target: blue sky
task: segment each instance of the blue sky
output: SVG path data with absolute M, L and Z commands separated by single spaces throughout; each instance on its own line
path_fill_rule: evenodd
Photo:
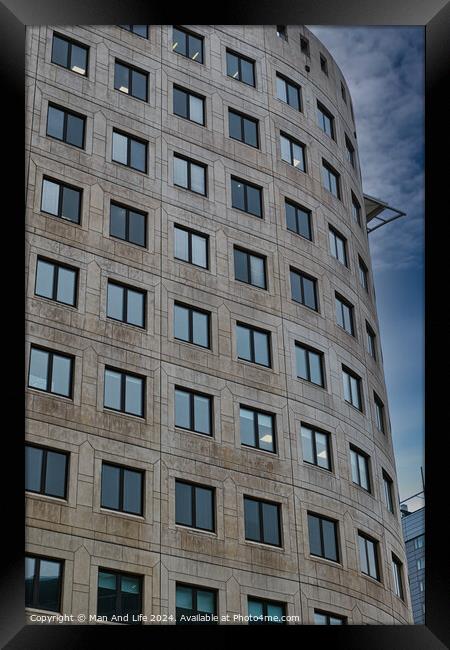
M 380 199 L 405 212 L 407 216 L 381 228 L 369 236 L 389 405 L 401 500 L 421 490 L 420 466 L 424 466 L 424 29 L 419 27 L 340 27 L 308 26 L 326 46 L 339 66 L 349 87 L 353 101 L 364 192 Z M 423 503 L 410 503 L 411 510 Z

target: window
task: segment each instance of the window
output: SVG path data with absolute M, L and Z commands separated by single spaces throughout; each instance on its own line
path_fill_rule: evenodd
M 181 260 L 202 268 L 208 269 L 208 237 L 197 232 L 183 227 L 175 225 L 174 230 L 175 241 L 174 244 L 174 258 Z
M 285 134 L 281 133 L 280 132 L 281 159 L 306 173 L 305 150 L 305 145 Z
M 144 401 L 145 379 L 139 376 L 110 368 L 106 367 L 104 378 L 104 407 L 113 410 L 140 417 L 144 417 Z
M 275 418 L 273 414 L 249 408 L 241 405 L 240 408 L 240 439 L 242 445 L 270 452 L 275 453 L 275 429 L 274 422 Z
M 309 40 L 306 37 L 300 36 L 300 46 L 301 52 L 307 56 L 311 55 L 310 54 L 309 44 Z
M 345 136 L 345 148 L 346 158 L 353 168 L 355 167 L 355 150 L 350 140 L 346 134 Z
M 136 245 L 146 247 L 146 228 L 147 214 L 117 203 L 111 201 L 110 208 L 110 234 L 111 236 Z
M 276 80 L 277 98 L 299 111 L 301 111 L 301 103 L 300 86 L 283 76 L 277 73 Z
M 422 580 L 420 581 L 419 582 L 419 590 L 420 592 L 424 592 L 424 581 Z
M 378 395 L 374 391 L 374 403 L 375 409 L 376 425 L 378 430 L 385 434 L 386 432 L 385 424 L 384 405 Z
M 148 73 L 138 69 L 120 61 L 116 60 L 115 63 L 114 88 L 125 94 L 127 94 L 146 102 L 148 98 Z
M 366 337 L 367 349 L 369 353 L 375 361 L 377 359 L 376 350 L 376 337 L 375 333 L 366 321 Z
M 423 547 L 424 545 L 424 535 L 420 535 L 414 539 L 414 549 L 417 550 Z
M 25 489 L 30 492 L 63 499 L 66 499 L 67 484 L 68 454 L 54 450 L 30 445 L 25 445 Z
M 262 188 L 235 177 L 231 177 L 232 207 L 251 214 L 258 217 L 262 218 Z
M 174 165 L 173 172 L 175 185 L 199 194 L 206 195 L 206 165 L 193 161 L 174 153 L 173 161 Z
M 351 192 L 352 203 L 351 212 L 352 218 L 354 222 L 361 226 L 361 206 L 358 200 L 354 194 L 355 193 Z
M 345 238 L 333 228 L 330 225 L 329 230 L 329 235 L 330 249 L 332 256 L 344 265 L 348 267 L 347 252 L 347 243 Z
M 229 134 L 230 138 L 237 140 L 256 148 L 259 148 L 258 127 L 258 120 L 233 110 L 229 109 L 228 113 L 229 117 Z
M 56 64 L 81 75 L 87 76 L 88 47 L 81 44 L 73 40 L 58 34 L 54 33 L 53 36 L 51 61 Z
M 84 147 L 85 117 L 61 107 L 49 103 L 47 117 L 47 135 L 61 141 L 83 149 Z
M 351 371 L 343 366 L 342 369 L 344 388 L 344 400 L 362 412 L 362 398 L 361 379 Z
M 66 305 L 75 306 L 77 301 L 77 287 L 78 271 L 73 268 L 38 257 L 36 270 L 35 295 L 59 302 Z
M 32 388 L 57 395 L 72 398 L 72 390 L 73 357 L 32 346 L 30 353 L 29 375 L 28 386 Z
M 63 562 L 47 558 L 25 555 L 25 606 L 28 607 L 50 611 L 59 612 L 61 605 L 62 578 L 63 570 Z
M 105 616 L 107 620 L 111 620 L 113 616 L 118 617 L 128 615 L 129 619 L 126 623 L 133 624 L 139 623 L 132 619 L 141 613 L 142 605 L 141 601 L 142 581 L 141 577 L 139 576 L 116 572 L 108 569 L 99 569 L 98 574 L 98 585 L 97 616 Z
M 271 367 L 270 340 L 271 336 L 269 332 L 252 327 L 238 322 L 236 326 L 237 342 L 237 349 L 238 359 L 249 361 L 256 364 Z
M 145 327 L 145 292 L 108 280 L 107 297 L 107 317 L 131 325 L 143 328 Z
M 278 37 L 282 38 L 287 41 L 287 26 L 285 25 L 277 25 L 276 28 L 276 32 Z
M 172 50 L 177 53 L 185 57 L 193 60 L 199 63 L 203 63 L 204 56 L 203 53 L 203 37 L 193 33 L 180 27 L 173 26 L 173 31 Z
M 301 433 L 303 456 L 303 460 L 306 462 L 331 471 L 330 435 L 330 434 L 313 428 L 303 423 L 301 425 Z
M 248 607 L 249 625 L 262 624 L 286 624 L 284 618 L 286 615 L 286 608 L 285 604 L 277 601 L 264 600 L 252 597 L 248 597 Z
M 421 570 L 425 568 L 425 559 L 424 557 L 418 559 L 416 564 L 417 568 L 417 570 Z
M 204 97 L 193 93 L 178 86 L 173 86 L 173 113 L 178 116 L 194 122 L 201 125 L 205 125 L 205 101 Z
M 234 52 L 227 50 L 226 55 L 227 71 L 227 75 L 244 83 L 251 86 L 255 86 L 255 78 L 254 61 Z
M 42 186 L 41 207 L 41 211 L 73 222 L 78 224 L 80 223 L 81 203 L 82 190 L 58 181 L 44 177 Z
M 336 293 L 335 295 L 335 299 L 336 317 L 338 325 L 351 335 L 353 336 L 355 335 L 354 326 L 354 309 L 352 305 Z
M 341 82 L 340 86 L 341 88 L 341 95 L 344 102 L 345 103 L 347 103 L 347 99 L 345 86 L 344 85 L 342 81 Z
M 112 152 L 112 160 L 136 170 L 147 173 L 147 142 L 146 142 L 114 129 L 113 131 Z
M 213 427 L 212 422 L 212 398 L 208 395 L 197 392 L 185 390 L 180 388 L 175 388 L 175 426 L 201 434 L 211 436 Z
M 368 269 L 361 257 L 359 257 L 359 280 L 362 287 L 367 291 L 368 291 Z
M 324 187 L 334 196 L 339 199 L 341 198 L 340 185 L 340 177 L 338 173 L 322 158 L 322 182 Z
M 214 504 L 215 500 L 214 489 L 200 485 L 188 483 L 180 480 L 175 480 L 176 524 L 182 525 L 203 530 L 211 531 L 215 530 Z
M 143 38 L 148 38 L 148 25 L 120 25 L 118 26 L 137 35 Z
M 379 581 L 380 581 L 380 577 L 378 555 L 378 542 L 362 533 L 363 532 L 358 532 L 358 538 L 360 562 L 361 572 Z
M 184 304 L 174 303 L 174 338 L 180 340 L 206 348 L 210 348 L 210 315 L 208 312 L 183 305 Z
M 213 590 L 176 583 L 176 618 L 177 624 L 212 624 L 216 622 L 213 618 L 217 615 L 217 592 Z M 200 616 L 200 620 L 195 619 Z
M 280 505 L 275 503 L 256 499 L 250 497 L 244 496 L 245 539 L 249 540 L 277 546 L 281 546 L 280 517 Z
M 265 289 L 267 288 L 266 279 L 266 262 L 265 257 L 251 253 L 243 249 L 234 246 L 234 257 L 235 279 L 248 284 Z
M 369 473 L 369 459 L 367 455 L 353 446 L 350 447 L 351 471 L 352 481 L 367 491 L 371 493 Z
M 317 102 L 317 112 L 318 124 L 322 131 L 331 138 L 335 141 L 335 135 L 334 118 L 332 114 L 319 102 Z
M 332 613 L 314 609 L 314 623 L 317 625 L 344 625 L 347 621 L 346 617 L 339 616 Z
M 337 523 L 336 521 L 319 515 L 308 512 L 308 527 L 310 551 L 311 555 L 324 558 L 332 561 L 339 562 Z
M 328 64 L 327 60 L 324 55 L 320 54 L 320 65 L 321 69 L 324 74 L 328 75 Z
M 291 295 L 292 299 L 297 302 L 318 312 L 317 293 L 317 280 L 301 272 L 291 268 L 290 271 Z
M 387 508 L 391 513 L 395 513 L 394 507 L 393 486 L 393 482 L 387 473 L 383 470 L 382 474 L 383 478 L 383 483 L 385 504 Z
M 296 369 L 297 377 L 322 387 L 324 387 L 323 358 L 323 353 L 298 343 L 295 344 L 296 362 Z
M 101 490 L 101 507 L 117 511 L 139 515 L 143 515 L 143 472 L 105 462 L 102 462 Z
M 285 200 L 286 225 L 289 230 L 309 240 L 312 240 L 311 211 L 301 206 L 287 200 Z

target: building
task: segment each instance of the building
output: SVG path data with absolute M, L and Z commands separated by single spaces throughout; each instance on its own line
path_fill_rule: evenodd
M 304 26 L 35 26 L 27 29 L 27 341 L 26 590 L 28 616 L 44 610 L 84 617 L 90 623 L 105 621 L 172 624 L 189 620 L 247 623 L 248 619 L 307 624 L 387 624 L 412 622 L 391 434 L 375 303 L 355 126 L 349 88 L 329 52 Z
M 406 504 L 401 506 L 403 535 L 404 535 L 408 568 L 409 581 L 409 585 L 414 622 L 416 624 L 425 624 L 425 507 L 421 507 L 413 512 L 409 512 Z

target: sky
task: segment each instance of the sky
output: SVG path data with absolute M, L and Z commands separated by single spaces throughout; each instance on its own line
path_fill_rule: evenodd
M 340 68 L 349 88 L 353 103 L 364 193 L 371 195 L 406 213 L 406 216 L 380 228 L 369 236 L 384 366 L 399 487 L 400 499 L 404 499 L 422 490 L 420 467 L 424 468 L 424 31 L 422 27 L 343 27 L 307 26 L 327 48 Z M 407 503 L 411 511 L 422 506 L 423 502 L 417 499 Z M 384 213 L 383 219 L 392 213 Z

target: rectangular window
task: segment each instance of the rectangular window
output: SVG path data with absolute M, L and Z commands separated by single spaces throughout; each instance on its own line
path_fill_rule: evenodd
M 324 187 L 333 195 L 337 198 L 341 200 L 340 181 L 340 176 L 337 171 L 333 168 L 322 158 L 322 182 Z
M 257 449 L 274 453 L 276 452 L 275 443 L 275 415 L 240 405 L 240 439 L 243 446 L 253 447 Z
M 76 306 L 77 298 L 78 270 L 43 258 L 38 258 L 36 268 L 35 295 L 59 302 L 66 305 Z
M 330 434 L 313 428 L 303 423 L 301 425 L 301 433 L 303 456 L 303 460 L 306 462 L 331 471 Z
M 291 298 L 295 301 L 318 312 L 317 291 L 317 280 L 314 278 L 290 267 Z
M 267 367 L 271 367 L 271 363 L 270 342 L 271 336 L 270 332 L 252 327 L 241 323 L 236 323 L 237 347 L 237 351 L 238 359 L 249 361 L 253 363 Z
M 127 94 L 143 101 L 147 102 L 148 96 L 148 73 L 116 59 L 115 61 L 114 84 L 114 88 L 125 94 Z
M 147 173 L 147 153 L 148 143 L 146 142 L 114 129 L 112 136 L 112 159 L 113 161 L 129 167 L 135 170 Z
M 257 255 L 243 249 L 234 246 L 234 257 L 235 279 L 248 284 L 265 289 L 267 288 L 266 279 L 266 261 L 264 256 Z
M 393 514 L 395 513 L 394 504 L 393 490 L 394 490 L 393 486 L 393 482 L 387 473 L 383 470 L 382 474 L 383 478 L 384 498 L 387 509 Z
M 297 377 L 322 387 L 324 387 L 323 354 L 317 350 L 310 348 L 299 343 L 295 343 L 296 361 L 296 369 Z
M 287 228 L 291 231 L 311 241 L 312 241 L 311 211 L 299 205 L 285 199 L 285 211 Z
M 341 88 L 341 95 L 344 102 L 345 103 L 347 103 L 347 99 L 345 86 L 344 85 L 342 81 L 341 82 L 340 86 Z
M 108 281 L 107 294 L 107 317 L 131 325 L 143 328 L 145 327 L 145 312 L 146 296 L 144 291 L 138 290 L 112 281 Z
M 101 507 L 107 509 L 139 515 L 143 515 L 143 472 L 114 464 L 102 462 L 101 489 Z
M 305 149 L 305 145 L 283 133 L 280 133 L 281 159 L 304 172 L 306 172 Z
M 46 134 L 51 137 L 84 150 L 85 120 L 85 116 L 78 114 L 56 105 L 48 104 L 47 127 Z
M 253 60 L 231 51 L 227 49 L 226 53 L 227 75 L 244 83 L 251 86 L 255 86 L 255 64 Z
M 212 397 L 204 394 L 179 388 L 175 388 L 175 426 L 181 428 L 205 435 L 212 436 L 213 427 L 212 408 Z
M 276 32 L 278 37 L 282 38 L 287 41 L 287 26 L 285 25 L 276 25 Z
M 63 561 L 56 560 L 48 558 L 25 555 L 25 606 L 27 607 L 49 611 L 59 612 L 61 608 L 62 576 L 63 576 Z
M 367 349 L 369 353 L 375 361 L 377 359 L 376 348 L 376 337 L 375 333 L 366 321 L 366 337 Z
M 324 558 L 332 561 L 339 562 L 337 521 L 319 515 L 308 512 L 308 522 L 309 542 L 311 555 Z
M 333 228 L 330 225 L 329 230 L 329 235 L 330 249 L 332 256 L 344 265 L 348 267 L 347 248 L 347 242 L 345 238 Z
M 110 208 L 110 236 L 117 238 L 142 247 L 146 247 L 146 228 L 147 214 L 126 206 L 111 201 Z
M 203 530 L 215 532 L 215 498 L 214 489 L 200 485 L 194 484 L 179 480 L 175 480 L 175 489 L 176 513 L 175 517 L 176 523 L 182 525 Z
M 262 218 L 262 188 L 235 177 L 231 177 L 232 207 L 251 214 L 258 217 Z
M 174 225 L 174 255 L 175 259 L 181 260 L 202 268 L 208 269 L 208 236 L 181 226 Z
M 360 226 L 361 226 L 361 206 L 358 200 L 354 194 L 355 193 L 351 192 L 352 204 L 351 210 L 352 218 L 353 221 Z
M 359 256 L 359 280 L 362 287 L 367 291 L 368 291 L 368 269 L 363 260 Z
M 53 33 L 52 50 L 51 61 L 56 64 L 81 75 L 87 76 L 88 52 L 89 48 L 76 41 L 59 34 Z
M 116 411 L 140 417 L 144 417 L 144 404 L 145 378 L 129 373 L 106 367 L 105 366 L 104 383 L 104 407 Z
M 82 190 L 73 186 L 68 185 L 59 181 L 44 177 L 42 185 L 41 206 L 41 211 L 70 221 L 78 224 L 80 223 Z
M 346 617 L 339 616 L 332 613 L 314 609 L 314 623 L 317 625 L 344 625 L 347 621 Z
M 46 350 L 32 346 L 30 352 L 29 374 L 28 387 L 57 395 L 70 398 L 72 397 L 73 369 L 73 357 L 71 356 Z
M 213 617 L 217 616 L 217 592 L 214 590 L 206 589 L 202 587 L 196 587 L 180 583 L 176 583 L 176 623 L 182 625 L 193 624 L 197 625 L 202 624 L 215 624 L 216 622 Z M 195 619 L 200 616 L 200 620 Z
M 351 371 L 343 366 L 342 365 L 342 370 L 344 389 L 344 400 L 362 412 L 362 395 L 361 378 Z
M 105 616 L 107 620 L 111 620 L 113 616 L 129 616 L 128 624 L 138 624 L 138 620 L 132 619 L 142 613 L 142 578 L 139 576 L 121 573 L 107 569 L 99 569 L 98 574 L 98 588 L 97 611 L 97 616 Z
M 229 119 L 229 134 L 230 138 L 237 140 L 256 148 L 259 148 L 258 125 L 258 120 L 231 109 L 228 110 Z
M 328 64 L 327 60 L 324 55 L 320 54 L 320 65 L 321 69 L 324 74 L 328 75 Z
M 351 142 L 347 135 L 345 135 L 345 150 L 346 158 L 353 168 L 355 168 L 355 150 L 352 143 Z
M 281 546 L 280 505 L 275 503 L 244 496 L 245 539 L 249 540 L 277 546 Z
M 371 492 L 370 484 L 369 465 L 369 457 L 364 453 L 355 447 L 351 446 L 350 449 L 351 471 L 352 481 L 367 491 Z
M 424 545 L 424 535 L 420 535 L 414 539 L 414 549 L 417 550 L 423 547 Z
M 309 40 L 306 37 L 300 36 L 300 44 L 301 52 L 307 56 L 311 55 L 310 54 L 309 44 Z
M 206 196 L 206 172 L 207 166 L 176 154 L 174 154 L 173 163 L 174 164 L 173 171 L 174 183 L 175 185 L 199 194 Z
M 301 112 L 301 95 L 300 86 L 283 76 L 277 73 L 276 78 L 276 82 L 277 98 L 286 103 L 295 109 Z
M 204 37 L 177 26 L 173 26 L 172 50 L 177 53 L 183 56 L 202 64 L 204 60 L 203 47 Z
M 318 124 L 322 131 L 332 139 L 335 140 L 335 136 L 334 117 L 318 100 L 317 105 L 317 114 Z
M 286 624 L 284 618 L 286 615 L 286 605 L 278 601 L 265 600 L 248 596 L 248 607 L 249 625 L 268 624 Z
M 378 556 L 378 542 L 362 533 L 358 532 L 359 555 L 360 559 L 360 567 L 362 573 L 380 581 L 379 563 Z
M 348 333 L 353 336 L 355 335 L 354 320 L 354 307 L 347 301 L 338 294 L 335 294 L 335 299 L 336 317 L 338 325 L 342 328 Z
M 147 39 L 148 37 L 148 25 L 120 25 L 118 26 L 137 35 L 143 38 Z
M 173 114 L 201 125 L 205 125 L 205 98 L 180 87 L 174 85 L 173 90 Z
M 203 310 L 199 310 L 179 303 L 174 303 L 174 338 L 180 340 L 206 348 L 210 348 L 210 313 Z
M 416 566 L 418 571 L 421 570 L 423 570 L 425 567 L 425 558 L 419 558 L 417 561 Z
M 51 449 L 30 445 L 25 445 L 25 489 L 30 492 L 63 499 L 66 499 L 68 464 L 69 454 Z
M 374 401 L 376 421 L 376 425 L 378 430 L 385 434 L 386 433 L 385 420 L 384 405 L 378 395 L 374 391 Z

